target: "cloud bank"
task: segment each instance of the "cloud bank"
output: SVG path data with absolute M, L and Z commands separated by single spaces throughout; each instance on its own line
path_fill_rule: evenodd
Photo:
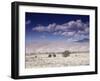
M 40 25 L 32 28 L 33 31 L 41 32 L 45 32 L 50 33 L 54 35 L 58 35 L 63 36 L 69 38 L 68 40 L 72 39 L 70 40 L 72 40 L 76 38 L 77 40 L 80 39 L 84 38 L 82 39 L 87 38 L 89 39 L 89 22 L 85 22 L 85 23 L 81 21 L 83 20 L 77 20 L 75 21 L 73 20 L 62 24 L 57 24 L 55 23 L 49 24 L 46 26 Z

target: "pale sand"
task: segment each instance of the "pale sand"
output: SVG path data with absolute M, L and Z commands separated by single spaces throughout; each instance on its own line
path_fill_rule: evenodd
M 25 66 L 27 68 L 34 68 L 49 67 L 61 67 L 72 66 L 76 66 L 89 65 L 89 53 L 76 53 L 74 54 L 69 54 L 71 55 L 67 57 L 63 57 L 62 54 L 56 54 L 56 57 L 48 57 L 48 54 L 44 54 L 38 55 L 40 54 L 36 55 L 26 55 L 25 61 L 26 59 Z M 36 58 L 34 57 L 37 56 Z
M 89 65 L 90 59 L 89 61 L 90 55 L 89 57 L 89 52 L 85 53 L 73 53 L 75 54 L 71 53 L 68 57 L 63 57 L 62 54 L 57 54 L 57 52 L 63 52 L 67 50 L 71 52 L 77 51 L 81 52 L 79 51 L 89 51 L 89 45 L 88 41 L 87 43 L 67 43 L 63 42 L 59 41 L 61 42 L 57 42 L 47 43 L 49 44 L 45 43 L 34 43 L 27 45 L 26 46 L 25 64 L 25 67 L 28 68 L 33 68 L 37 67 L 35 68 L 48 67 L 59 67 L 74 66 L 84 66 Z M 56 53 L 56 57 L 48 57 L 48 54 L 44 54 L 43 53 L 46 53 L 46 52 L 50 53 L 52 52 Z M 29 55 L 32 53 L 36 53 L 35 55 Z M 41 54 L 37 54 L 39 53 L 41 53 L 43 54 Z M 36 58 L 34 57 L 37 56 Z

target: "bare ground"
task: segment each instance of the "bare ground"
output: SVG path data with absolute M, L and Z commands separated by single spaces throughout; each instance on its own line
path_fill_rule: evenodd
M 25 67 L 28 68 L 34 68 L 49 67 L 61 67 L 72 66 L 76 66 L 89 65 L 89 53 L 74 53 L 76 54 L 71 54 L 67 57 L 63 57 L 62 54 L 56 54 L 56 57 L 48 57 L 48 54 L 34 55 L 26 55 L 25 60 Z

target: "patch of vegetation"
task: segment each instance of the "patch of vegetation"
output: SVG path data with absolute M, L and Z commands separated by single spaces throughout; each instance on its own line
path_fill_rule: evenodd
M 51 57 L 53 55 L 49 54 L 48 57 Z
M 54 57 L 56 57 L 56 54 L 53 54 Z
M 69 56 L 71 52 L 67 50 L 66 49 L 63 53 L 63 57 L 68 57 Z

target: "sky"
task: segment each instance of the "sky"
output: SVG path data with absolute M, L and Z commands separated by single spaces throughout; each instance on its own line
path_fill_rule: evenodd
M 76 14 L 78 15 L 68 14 L 58 14 L 42 13 L 36 13 L 26 12 L 25 15 L 25 39 L 26 43 L 33 41 L 54 41 L 54 42 L 58 41 L 73 42 L 89 42 L 89 16 L 87 15 L 80 15 Z

